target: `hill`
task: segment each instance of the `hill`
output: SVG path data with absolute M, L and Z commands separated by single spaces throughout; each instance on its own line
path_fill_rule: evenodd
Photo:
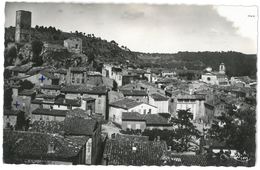
M 86 34 L 78 31 L 74 32 L 63 32 L 58 29 L 54 27 L 49 27 L 37 26 L 31 29 L 31 37 L 32 41 L 36 40 L 40 40 L 40 41 L 58 45 L 63 45 L 63 41 L 71 37 L 78 37 L 82 39 L 83 53 L 89 61 L 90 63 L 94 61 L 95 63 L 114 62 L 112 63 L 125 64 L 128 60 L 134 67 L 138 61 L 137 55 L 129 50 L 126 46 L 120 46 L 113 40 L 109 42 L 98 37 L 93 34 Z M 15 29 L 14 27 L 5 28 L 5 47 L 10 42 L 14 42 Z M 57 58 L 57 62 L 64 59 L 58 56 L 66 56 L 66 58 L 73 58 L 74 54 L 54 52 L 56 56 L 52 58 L 53 60 L 48 64 L 52 64 Z M 50 56 L 55 55 L 51 52 L 50 54 L 46 54 L 45 58 L 50 59 Z M 55 62 L 54 65 L 60 65 Z M 49 62 L 47 60 L 43 62 Z M 19 49 L 18 52 L 19 54 Z
M 37 26 L 32 29 L 32 41 L 38 40 L 56 45 L 63 46 L 63 41 L 71 37 L 80 37 L 82 40 L 83 50 L 83 54 L 78 55 L 64 51 L 61 52 L 57 51 L 49 51 L 42 54 L 41 55 L 44 64 L 48 65 L 52 65 L 56 67 L 83 66 L 90 66 L 96 67 L 101 63 L 110 62 L 121 64 L 125 64 L 127 63 L 135 67 L 145 68 L 149 67 L 154 68 L 180 69 L 197 70 L 202 70 L 209 66 L 213 68 L 213 70 L 218 70 L 219 64 L 223 62 L 226 66 L 227 76 L 250 76 L 254 78 L 256 77 L 256 55 L 249 55 L 237 52 L 229 51 L 231 52 L 180 52 L 172 54 L 152 53 L 133 52 L 125 46 L 119 46 L 114 40 L 110 41 L 104 40 L 99 37 L 97 37 L 93 34 L 88 34 L 76 31 L 68 33 L 50 26 L 50 27 Z M 29 62 L 32 56 L 29 56 L 30 52 L 30 48 L 18 47 L 17 52 L 14 50 L 6 49 L 5 56 L 6 61 L 10 61 L 10 56 L 12 58 L 19 58 L 19 60 L 15 59 L 15 63 L 19 63 L 20 60 L 24 63 Z M 14 37 L 15 27 L 10 27 L 5 29 L 5 46 L 7 47 L 7 42 L 14 42 Z
M 256 55 L 249 55 L 237 52 L 230 51 L 228 52 L 210 52 L 207 51 L 203 52 L 180 52 L 172 54 L 148 53 L 142 53 L 136 52 L 138 58 L 142 60 L 142 67 L 150 67 L 154 68 L 158 67 L 162 67 L 170 69 L 181 69 L 186 68 L 189 70 L 202 70 L 207 67 L 211 67 L 215 70 L 218 70 L 221 62 L 225 63 L 227 75 L 230 76 L 245 76 L 247 75 L 252 77 L 256 77 L 256 71 L 257 73 L 256 64 L 257 59 Z

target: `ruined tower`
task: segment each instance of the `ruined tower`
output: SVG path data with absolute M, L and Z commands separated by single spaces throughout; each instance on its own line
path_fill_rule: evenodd
M 29 42 L 31 37 L 30 31 L 31 27 L 31 12 L 29 11 L 18 10 L 17 12 L 16 10 L 16 22 L 15 37 L 15 41 L 16 43 L 20 43 Z

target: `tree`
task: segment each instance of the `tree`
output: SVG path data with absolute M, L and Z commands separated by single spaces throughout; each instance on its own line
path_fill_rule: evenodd
M 5 62 L 4 60 L 4 65 L 5 67 L 11 65 L 12 65 L 13 60 L 17 57 L 17 50 L 15 46 L 13 46 L 11 47 L 6 49 L 4 54 Z
M 227 147 L 236 149 L 239 153 L 238 157 L 239 156 L 241 156 L 241 160 L 243 158 L 249 159 L 252 164 L 256 163 L 255 162 L 255 155 L 256 145 L 255 141 L 256 125 L 256 114 L 255 110 L 248 108 L 250 109 L 242 110 L 238 109 L 237 110 L 235 106 L 230 106 L 227 113 L 223 113 L 221 116 L 217 117 L 217 121 L 214 122 L 211 128 L 208 133 L 210 138 L 219 142 L 223 142 L 225 143 Z
M 27 80 L 23 80 L 25 81 L 20 81 L 20 86 L 21 90 L 28 89 L 32 89 L 34 86 L 34 84 Z
M 177 113 L 177 117 L 172 117 L 171 120 L 170 120 L 174 127 L 176 127 L 175 132 L 175 144 L 174 149 L 175 147 L 178 152 L 190 151 L 192 148 L 192 142 L 194 145 L 194 139 L 198 138 L 200 137 L 200 133 L 196 128 L 191 121 L 192 121 L 193 117 L 193 115 L 190 111 L 189 109 L 185 110 L 178 110 Z
M 35 66 L 39 66 L 43 64 L 43 61 L 41 57 L 40 56 L 41 51 L 42 51 L 43 44 L 42 42 L 38 40 L 34 40 L 33 42 L 32 40 L 32 47 L 33 57 L 32 61 L 37 65 Z

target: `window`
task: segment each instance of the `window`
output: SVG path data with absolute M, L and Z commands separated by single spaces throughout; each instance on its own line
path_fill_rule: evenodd
M 127 128 L 129 129 L 133 128 L 131 126 L 131 124 L 127 124 Z
M 136 129 L 140 129 L 140 124 L 136 124 Z
M 144 108 L 143 113 L 146 114 L 146 109 L 145 110 Z
M 91 142 L 88 142 L 87 147 L 87 152 L 91 152 Z
M 150 108 L 148 113 L 151 114 L 151 110 Z
M 116 117 L 117 116 L 113 115 L 113 121 L 115 121 Z
M 101 104 L 101 99 L 98 99 L 98 104 Z

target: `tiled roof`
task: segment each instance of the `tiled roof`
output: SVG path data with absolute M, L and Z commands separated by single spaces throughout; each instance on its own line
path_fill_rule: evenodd
M 80 107 L 81 106 L 81 102 L 80 99 L 70 99 L 58 98 L 54 103 L 58 105 L 71 106 Z
M 70 68 L 72 72 L 84 72 L 88 71 L 88 68 L 84 67 L 72 67 Z
M 94 94 L 106 94 L 107 89 L 106 88 L 105 86 L 91 87 L 86 86 L 74 85 L 68 85 L 70 86 L 66 86 L 61 89 L 61 92 L 66 93 L 79 93 Z
M 146 91 L 142 90 L 121 90 L 121 91 L 124 95 L 125 96 L 147 96 L 148 95 Z
M 66 118 L 67 116 L 68 118 L 71 117 L 78 117 L 90 119 L 90 116 L 88 111 L 80 109 L 81 108 L 75 108 L 77 109 L 69 110 L 68 110 Z
M 116 107 L 125 109 L 129 109 L 139 105 L 143 103 L 139 102 L 138 102 L 134 100 L 126 98 L 119 100 L 109 104 L 111 105 L 109 106 Z
M 18 76 L 13 76 L 8 79 L 11 80 L 15 80 L 13 81 L 20 80 L 30 77 L 30 75 L 20 76 L 16 75 Z
M 64 137 L 60 135 L 54 134 L 41 133 L 24 131 L 10 131 L 4 130 L 3 147 L 5 153 L 16 153 L 11 156 L 10 155 L 11 159 L 24 159 L 53 160 L 70 160 L 74 157 L 77 156 L 86 143 L 90 137 L 82 136 L 72 136 Z M 54 152 L 49 154 L 48 147 L 52 142 L 54 146 Z M 12 148 L 12 151 L 9 149 Z
M 34 89 L 25 89 L 18 93 L 19 96 L 31 96 L 37 93 L 35 91 Z
M 46 77 L 50 79 L 58 79 L 60 78 L 51 73 L 46 71 L 42 71 L 39 73 Z
M 162 162 L 162 165 L 175 166 L 207 166 L 207 159 L 205 155 L 186 155 L 178 154 L 168 151 L 166 152 L 165 152 L 161 158 Z
M 62 86 L 61 88 L 61 85 L 44 85 L 40 87 L 42 88 L 40 89 L 44 89 L 57 90 L 61 90 Z
M 122 121 L 129 121 L 127 120 L 134 121 L 145 121 L 144 116 L 137 112 L 123 112 L 122 115 Z
M 183 99 L 183 100 L 187 99 L 188 101 L 188 99 L 195 100 L 205 100 L 205 95 L 201 95 L 195 94 L 192 95 L 188 94 L 183 94 L 185 95 L 177 95 L 177 99 Z
M 48 69 L 45 67 L 33 67 L 25 74 L 30 75 L 32 75 L 30 76 L 37 74 L 42 71 Z
M 156 101 L 166 101 L 170 100 L 166 97 L 157 93 L 153 93 L 155 94 L 151 94 L 151 97 Z
M 67 74 L 67 69 L 63 68 L 60 68 L 56 70 L 53 72 L 63 74 Z
M 166 142 L 162 141 L 156 142 L 158 141 L 145 141 L 125 140 L 111 139 L 107 141 L 105 146 L 104 155 L 103 155 L 106 160 L 107 157 L 108 161 L 108 165 L 131 165 L 138 166 L 147 165 L 147 166 L 156 165 L 158 166 L 162 164 L 161 163 L 160 159 L 163 153 L 167 148 Z
M 49 121 L 39 120 L 35 120 L 37 121 L 33 121 L 31 128 L 29 128 L 29 131 L 34 132 L 46 133 L 57 134 L 64 134 L 64 121 Z
M 10 110 L 4 109 L 4 115 L 8 115 L 6 116 L 12 115 L 16 116 L 22 111 L 18 110 Z
M 172 126 L 168 121 L 167 119 L 163 117 L 158 114 L 147 114 L 145 115 L 144 116 L 144 117 L 146 121 L 146 125 L 149 126 Z
M 17 66 L 13 68 L 11 68 L 12 71 L 21 72 L 21 73 L 25 73 L 31 69 L 33 67 L 30 65 L 23 65 L 21 66 Z
M 93 119 L 87 119 L 80 117 L 66 117 L 64 121 L 65 130 L 65 134 L 70 135 L 84 135 L 91 136 L 95 130 L 97 125 L 97 121 Z
M 39 108 L 35 109 L 32 113 L 32 114 L 37 115 L 43 115 L 58 116 L 65 117 L 67 113 L 67 111 L 65 110 L 58 110 L 54 109 L 50 110 L 51 109 L 44 109 Z
M 88 98 L 84 98 L 82 99 L 88 102 L 89 101 L 95 101 L 97 99 L 90 97 L 86 97 Z
M 58 96 L 55 95 L 43 94 L 38 94 L 37 93 L 36 98 L 50 99 L 54 99 Z

